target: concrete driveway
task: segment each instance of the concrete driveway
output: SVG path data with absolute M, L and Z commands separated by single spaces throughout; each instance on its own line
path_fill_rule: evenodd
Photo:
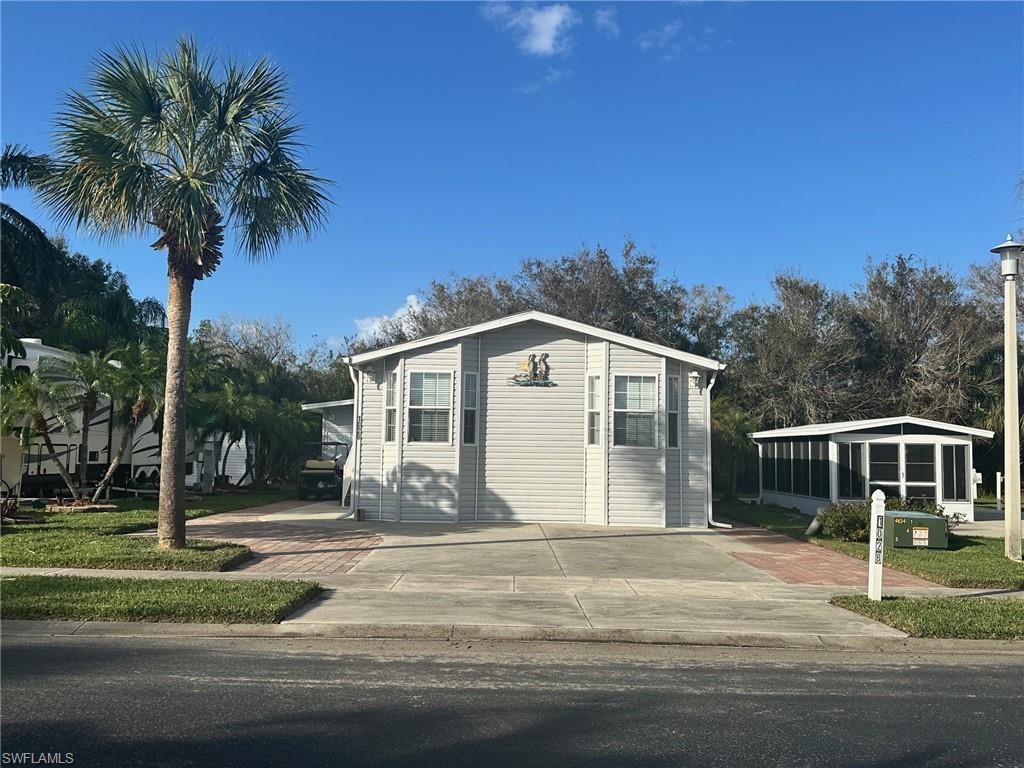
M 610 528 L 564 524 L 505 523 L 401 524 L 351 520 L 340 517 L 336 507 L 314 504 L 261 516 L 261 521 L 327 528 L 336 531 L 364 531 L 383 540 L 351 570 L 355 573 L 386 573 L 456 577 L 468 581 L 470 577 L 555 577 L 559 578 L 709 580 L 724 582 L 777 582 L 773 577 L 732 557 L 713 543 L 718 534 L 710 530 L 686 529 Z
M 753 546 L 713 530 L 614 528 L 559 524 L 397 524 L 339 518 L 339 509 L 321 503 L 260 516 L 267 522 L 381 537 L 379 543 L 346 574 L 319 580 L 326 590 L 323 597 L 292 616 L 285 624 L 359 625 L 359 631 L 391 633 L 399 626 L 418 636 L 427 626 L 443 633 L 458 632 L 457 627 L 490 627 L 488 631 L 520 633 L 525 629 L 588 632 L 688 632 L 702 635 L 891 638 L 902 633 L 826 603 L 841 587 L 789 583 L 736 557 L 736 550 Z

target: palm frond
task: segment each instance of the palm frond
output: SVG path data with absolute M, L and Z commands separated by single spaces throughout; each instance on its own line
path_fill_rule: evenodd
M 5 144 L 3 150 L 2 157 L 0 157 L 0 188 L 20 187 L 33 185 L 44 177 L 49 171 L 50 165 L 49 158 L 45 155 L 32 154 L 25 146 L 16 144 Z

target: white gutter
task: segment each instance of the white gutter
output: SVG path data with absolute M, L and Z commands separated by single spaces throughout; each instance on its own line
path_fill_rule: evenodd
M 706 454 L 706 506 L 708 523 L 711 527 L 731 529 L 732 525 L 714 520 L 713 511 L 712 490 L 711 437 L 711 391 L 716 383 L 718 372 L 714 371 L 709 380 L 705 392 Z

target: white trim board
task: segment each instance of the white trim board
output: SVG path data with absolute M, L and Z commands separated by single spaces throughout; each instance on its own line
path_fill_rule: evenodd
M 904 424 L 912 424 L 916 426 L 931 428 L 963 435 L 989 439 L 995 436 L 993 431 L 908 416 L 817 424 L 749 433 L 748 437 L 754 440 L 795 437 L 825 436 L 845 432 L 869 432 L 873 429 Z
M 725 365 L 715 360 L 584 324 L 537 311 L 528 311 L 483 323 L 368 352 L 348 356 L 345 361 L 356 366 L 385 357 L 424 347 L 451 341 L 470 335 L 478 334 L 528 322 L 537 322 L 575 332 L 585 336 L 589 335 L 645 352 L 684 362 L 703 369 L 715 371 L 724 369 Z

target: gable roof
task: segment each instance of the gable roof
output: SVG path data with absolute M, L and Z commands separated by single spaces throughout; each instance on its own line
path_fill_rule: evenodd
M 995 433 L 991 431 L 909 416 L 804 425 L 796 427 L 755 432 L 748 435 L 753 440 L 821 435 L 848 432 L 868 432 L 878 428 L 907 424 L 982 438 L 992 438 Z
M 642 351 L 687 363 L 706 370 L 715 371 L 724 369 L 725 365 L 715 360 L 595 327 L 538 311 L 532 310 L 439 334 L 421 338 L 416 340 L 346 357 L 348 363 L 355 366 L 378 359 L 433 345 L 528 322 L 536 322 L 594 337 Z

